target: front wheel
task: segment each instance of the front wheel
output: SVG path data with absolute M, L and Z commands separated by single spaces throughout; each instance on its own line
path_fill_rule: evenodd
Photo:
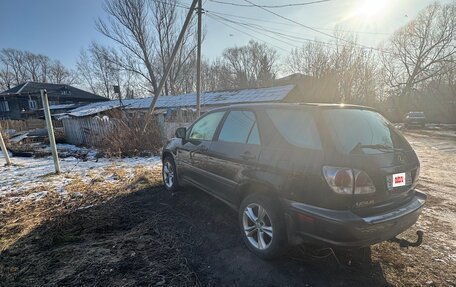
M 178 183 L 176 167 L 173 158 L 169 156 L 166 156 L 163 160 L 162 175 L 165 188 L 169 191 L 176 191 L 179 187 Z
M 285 223 L 279 207 L 268 194 L 263 194 L 253 194 L 244 199 L 239 210 L 239 222 L 243 239 L 248 248 L 258 256 L 264 259 L 270 259 L 275 258 L 283 254 L 288 245 L 287 240 Z

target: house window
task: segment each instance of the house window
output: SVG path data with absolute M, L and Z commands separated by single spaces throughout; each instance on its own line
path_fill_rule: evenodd
M 65 88 L 61 89 L 60 94 L 61 92 L 61 95 L 65 96 L 69 95 L 67 96 L 71 95 L 71 91 L 69 89 Z
M 28 101 L 29 107 L 32 111 L 33 110 L 37 109 L 37 104 L 36 100 L 31 100 L 31 99 Z
M 8 103 L 6 100 L 2 100 L 4 101 L 0 101 L 0 111 L 3 112 L 8 112 L 10 111 Z

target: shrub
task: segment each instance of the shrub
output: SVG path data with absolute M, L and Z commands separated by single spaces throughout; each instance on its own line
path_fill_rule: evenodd
M 158 154 L 159 151 L 163 144 L 163 140 L 161 128 L 157 118 L 140 116 L 136 116 L 132 117 L 124 117 L 120 119 L 110 119 L 111 124 L 109 129 L 103 135 L 99 142 L 100 144 L 99 148 L 108 156 L 133 156 L 153 154 Z

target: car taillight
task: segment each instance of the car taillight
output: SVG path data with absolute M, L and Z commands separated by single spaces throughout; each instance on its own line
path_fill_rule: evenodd
M 323 168 L 323 172 L 326 180 L 329 185 L 336 193 L 349 195 L 353 194 L 353 174 L 351 169 L 325 166 Z
M 323 166 L 323 172 L 324 176 L 327 182 L 334 192 L 341 194 L 347 195 L 358 194 L 369 194 L 375 192 L 375 187 L 371 179 L 365 172 L 360 170 L 341 167 L 337 167 Z
M 355 178 L 355 183 L 354 194 L 367 194 L 374 193 L 376 189 L 372 181 L 368 175 L 363 171 L 358 170 L 354 170 Z

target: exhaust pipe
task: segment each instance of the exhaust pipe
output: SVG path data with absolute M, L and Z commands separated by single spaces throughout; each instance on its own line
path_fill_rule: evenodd
M 389 240 L 391 242 L 398 243 L 401 248 L 416 247 L 421 245 L 423 240 L 423 236 L 424 232 L 420 230 L 419 229 L 416 233 L 418 238 L 417 239 L 415 242 L 411 242 L 407 240 L 403 239 L 398 239 L 400 238 L 395 237 Z

